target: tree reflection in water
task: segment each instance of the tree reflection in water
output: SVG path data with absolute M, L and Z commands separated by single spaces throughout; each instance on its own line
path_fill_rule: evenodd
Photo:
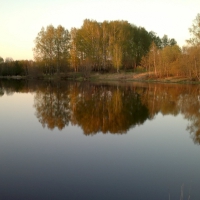
M 67 125 L 69 124 L 70 119 L 69 100 L 67 90 L 62 90 L 61 86 L 58 84 L 54 86 L 52 83 L 49 83 L 44 90 L 37 90 L 36 93 L 34 101 L 34 106 L 36 109 L 36 115 L 39 120 L 40 124 L 41 122 L 44 128 L 46 124 L 48 128 L 52 129 L 56 127 L 57 127 L 61 130 L 62 129 Z
M 44 91 L 38 90 L 36 93 L 34 106 L 36 109 L 36 115 L 43 126 L 47 125 L 48 128 L 52 129 L 56 127 L 60 129 L 64 128 L 70 121 L 71 124 L 80 126 L 83 130 L 85 134 L 94 134 L 99 132 L 108 133 L 106 132 L 115 133 L 126 133 L 129 128 L 138 124 L 142 124 L 148 117 L 148 109 L 141 102 L 139 94 L 129 87 L 125 90 L 120 87 L 104 85 L 100 85 L 82 84 L 78 83 L 74 84 L 69 84 L 65 87 L 63 87 L 59 84 L 54 85 L 49 83 Z
M 4 95 L 4 90 L 0 81 L 0 97 Z
M 15 92 L 21 92 L 25 93 L 30 92 L 35 92 L 34 101 L 34 106 L 36 110 L 36 116 L 43 127 L 47 126 L 50 130 L 56 127 L 61 130 L 70 123 L 81 127 L 85 135 L 97 134 L 98 132 L 118 134 L 126 133 L 131 128 L 137 125 L 143 124 L 147 119 L 152 120 L 159 112 L 165 115 L 171 115 L 175 116 L 181 114 L 189 121 L 188 130 L 195 144 L 200 144 L 200 89 L 198 85 L 162 84 L 157 84 L 127 83 L 114 85 L 102 84 L 95 84 L 75 82 L 52 82 L 54 81 L 48 82 L 41 81 L 34 82 L 22 80 L 20 81 L 12 81 L 0 80 L 0 95 L 6 94 L 11 95 Z

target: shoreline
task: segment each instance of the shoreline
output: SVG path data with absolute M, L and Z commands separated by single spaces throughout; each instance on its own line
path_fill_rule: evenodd
M 81 81 L 102 82 L 106 81 L 113 82 L 111 81 L 124 82 L 134 82 L 163 83 L 170 83 L 189 84 L 200 84 L 200 81 L 194 81 L 187 77 L 180 77 L 182 76 L 172 77 L 156 78 L 149 77 L 149 72 L 144 72 L 138 73 L 130 72 L 110 73 L 100 73 L 96 72 L 96 73 L 93 72 L 86 76 L 85 78 L 81 73 L 69 72 L 71 73 L 57 75 L 47 76 L 39 76 L 35 77 L 27 76 L 0 76 L 0 79 L 4 79 L 11 80 L 9 79 L 16 80 L 70 80 Z M 152 72 L 150 75 L 153 75 Z

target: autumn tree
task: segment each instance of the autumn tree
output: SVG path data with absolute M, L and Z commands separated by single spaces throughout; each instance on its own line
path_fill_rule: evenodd
M 149 73 L 153 71 L 154 71 L 154 73 L 157 77 L 158 69 L 158 62 L 159 50 L 155 43 L 153 41 L 150 47 L 149 53 L 145 56 L 142 58 L 142 62 L 141 62 L 144 66 L 145 67 L 148 69 Z
M 101 39 L 102 43 L 102 59 L 101 63 L 103 70 L 108 70 L 110 62 L 109 57 L 108 46 L 109 48 L 109 23 L 108 21 L 104 21 L 101 26 L 102 30 L 102 41 Z
M 76 60 L 80 61 L 80 67 L 86 61 L 84 60 L 90 61 L 90 65 L 92 66 L 92 70 L 96 71 L 107 70 L 112 66 L 117 72 L 121 68 L 131 68 L 135 67 L 140 64 L 141 59 L 149 50 L 151 42 L 151 37 L 145 29 L 141 27 L 137 27 L 131 24 L 126 21 L 121 20 L 109 21 L 105 21 L 101 23 L 94 20 L 85 19 L 80 29 L 73 29 L 71 32 L 71 62 L 73 69 L 76 64 Z
M 80 53 L 80 65 L 82 65 L 82 64 L 85 59 L 90 60 L 92 67 L 98 66 L 100 61 L 100 57 L 101 49 L 100 51 L 101 45 L 101 30 L 100 25 L 97 21 L 91 20 L 85 19 L 81 28 L 77 30 L 76 36 L 74 39 L 77 45 L 77 48 Z
M 62 63 L 63 64 L 65 64 L 68 62 L 69 54 L 69 48 L 70 36 L 68 30 L 64 29 L 65 28 L 60 25 L 56 28 L 55 28 L 51 25 L 49 25 L 45 30 L 44 26 L 38 34 L 35 40 L 35 48 L 33 49 L 34 53 L 34 57 L 36 61 L 40 62 L 44 62 L 44 66 L 48 68 L 48 73 L 51 74 L 55 72 L 56 70 L 59 74 Z
M 179 47 L 180 46 L 174 45 L 172 46 L 167 46 L 160 51 L 161 56 L 162 60 L 160 64 L 160 69 L 162 74 L 168 77 L 170 75 L 178 75 L 179 71 L 180 73 L 179 66 L 179 59 L 181 55 L 181 51 Z
M 151 63 L 156 75 L 159 61 L 156 61 L 156 54 L 159 58 L 159 50 L 167 46 L 171 46 L 176 44 L 175 39 L 170 39 L 165 34 L 161 40 L 154 32 L 148 32 L 142 27 L 138 27 L 129 23 L 129 22 L 121 20 L 98 22 L 94 20 L 85 19 L 81 28 L 72 28 L 70 33 L 61 26 L 56 28 L 51 25 L 46 28 L 42 28 L 35 40 L 35 48 L 33 49 L 35 58 L 38 64 L 43 66 L 43 72 L 47 74 L 51 74 L 56 72 L 59 73 L 64 65 L 66 66 L 69 62 L 74 71 L 107 71 L 114 68 L 118 73 L 121 68 L 126 70 L 131 68 L 134 69 L 141 64 L 141 59 L 149 54 L 149 60 L 154 61 Z M 156 44 L 152 46 L 151 44 Z
M 197 14 L 196 18 L 194 20 L 191 28 L 189 28 L 189 31 L 191 35 L 191 37 L 189 40 L 185 40 L 189 43 L 188 44 L 195 46 L 199 46 L 200 44 L 200 14 Z
M 35 48 L 33 49 L 34 53 L 34 57 L 37 62 L 44 62 L 44 66 L 48 68 L 48 73 L 51 74 L 53 70 L 53 60 L 54 56 L 55 56 L 53 52 L 54 48 L 54 34 L 55 30 L 53 26 L 51 25 L 49 26 L 47 26 L 46 31 L 44 27 L 43 26 L 41 30 L 38 34 L 35 40 Z
M 188 57 L 187 58 L 188 67 L 190 68 L 189 71 L 190 76 L 198 80 L 200 80 L 200 43 L 200 14 L 197 14 L 196 18 L 194 20 L 191 28 L 189 28 L 189 31 L 191 35 L 191 38 L 187 40 L 186 40 L 189 45 L 189 46 L 184 48 L 185 52 L 184 54 L 184 58 Z
M 119 72 L 119 70 L 122 65 L 123 58 L 123 54 L 126 50 L 126 46 L 125 42 L 127 41 L 127 36 L 128 32 L 126 32 L 126 29 L 128 25 L 128 22 L 126 21 L 111 21 L 110 23 L 110 27 L 109 44 L 109 53 L 114 67 L 116 68 L 117 72 Z
M 189 46 L 184 48 L 185 51 L 184 58 L 183 58 L 187 64 L 187 66 L 185 66 L 189 72 L 189 76 L 194 78 L 195 79 L 200 80 L 200 47 L 198 46 Z
M 47 83 L 46 88 L 45 86 L 43 90 L 37 90 L 37 91 L 34 98 L 34 106 L 36 110 L 36 116 L 43 127 L 47 126 L 48 128 L 53 129 L 56 127 L 61 130 L 62 129 L 67 125 L 68 125 L 70 119 L 69 100 L 68 96 L 66 91 L 68 91 L 67 89 L 68 85 L 63 88 L 58 81 L 58 83 L 57 83 Z
M 56 65 L 57 73 L 60 73 L 61 67 L 64 66 L 66 67 L 66 63 L 68 62 L 69 58 L 70 39 L 70 35 L 68 30 L 67 30 L 63 27 L 60 24 L 55 30 L 55 55 Z
M 73 68 L 75 72 L 77 72 L 80 64 L 79 53 L 78 51 L 76 38 L 77 36 L 77 30 L 76 28 L 72 28 L 70 32 L 71 38 L 70 45 L 71 43 L 70 48 L 70 64 L 72 68 Z

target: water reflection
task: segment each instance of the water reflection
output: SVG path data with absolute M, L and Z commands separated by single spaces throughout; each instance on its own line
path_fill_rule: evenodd
M 54 84 L 50 82 L 51 83 L 47 84 L 45 88 L 40 88 L 42 89 L 37 90 L 34 98 L 34 106 L 36 109 L 36 115 L 39 121 L 43 126 L 44 127 L 46 126 L 51 129 L 58 127 L 60 130 L 64 128 L 69 123 L 70 119 L 70 112 L 69 105 L 68 90 L 63 89 L 66 87 L 62 87 L 58 84 L 54 85 Z
M 4 95 L 4 91 L 1 83 L 0 81 L 0 97 Z
M 3 79 L 5 80 L 1 80 L 0 83 L 0 96 L 2 96 L 1 94 L 4 94 L 5 91 L 6 95 L 11 95 L 15 92 L 28 92 L 28 90 L 26 90 L 28 83 L 27 81 L 23 80 Z
M 70 123 L 81 127 L 85 135 L 97 134 L 98 132 L 118 134 L 126 133 L 129 129 L 142 124 L 148 119 L 152 120 L 160 112 L 164 115 L 175 115 L 182 114 L 189 122 L 187 129 L 191 135 L 191 137 L 195 143 L 200 144 L 200 89 L 198 85 L 144 84 L 140 83 L 108 84 L 98 84 L 70 82 L 52 82 L 36 81 L 38 82 L 21 80 L 22 81 L 0 81 L 0 97 L 4 94 L 10 95 L 16 92 L 35 92 L 34 100 L 35 114 L 42 126 L 53 130 L 56 127 L 61 130 Z
M 120 87 L 104 85 L 97 85 L 74 83 L 76 84 L 68 84 L 64 87 L 60 84 L 49 83 L 44 90 L 38 90 L 36 93 L 34 106 L 36 109 L 36 115 L 42 125 L 52 129 L 56 127 L 60 129 L 64 128 L 70 122 L 83 128 L 84 134 L 94 134 L 99 132 L 108 133 L 106 132 L 115 133 L 126 133 L 129 128 L 138 124 L 142 124 L 149 116 L 147 107 L 141 103 L 140 95 L 131 88 L 129 87 L 124 90 L 124 88 Z

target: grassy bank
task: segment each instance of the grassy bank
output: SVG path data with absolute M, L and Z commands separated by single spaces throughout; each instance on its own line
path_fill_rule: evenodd
M 200 82 L 198 81 L 194 81 L 187 77 L 182 77 L 178 76 L 176 77 L 172 77 L 156 78 L 153 73 L 143 72 L 130 72 L 110 73 L 95 73 L 93 72 L 86 75 L 80 72 L 68 72 L 70 73 L 62 74 L 49 75 L 37 76 L 0 76 L 0 78 L 7 79 L 28 79 L 57 80 L 66 80 L 87 81 L 117 81 L 121 82 L 132 81 L 153 82 L 174 83 L 192 83 L 199 84 Z
M 138 73 L 132 72 L 123 72 L 119 73 L 104 73 L 106 74 L 98 73 L 91 73 L 89 77 L 86 79 L 92 81 L 118 81 L 122 82 L 129 81 L 133 81 L 152 82 L 156 82 L 173 83 L 196 83 L 196 84 L 200 83 L 199 81 L 194 81 L 187 77 L 176 76 L 172 77 L 166 77 L 158 78 L 154 76 L 154 73 L 142 72 Z M 77 78 L 80 80 L 87 80 L 81 77 Z

